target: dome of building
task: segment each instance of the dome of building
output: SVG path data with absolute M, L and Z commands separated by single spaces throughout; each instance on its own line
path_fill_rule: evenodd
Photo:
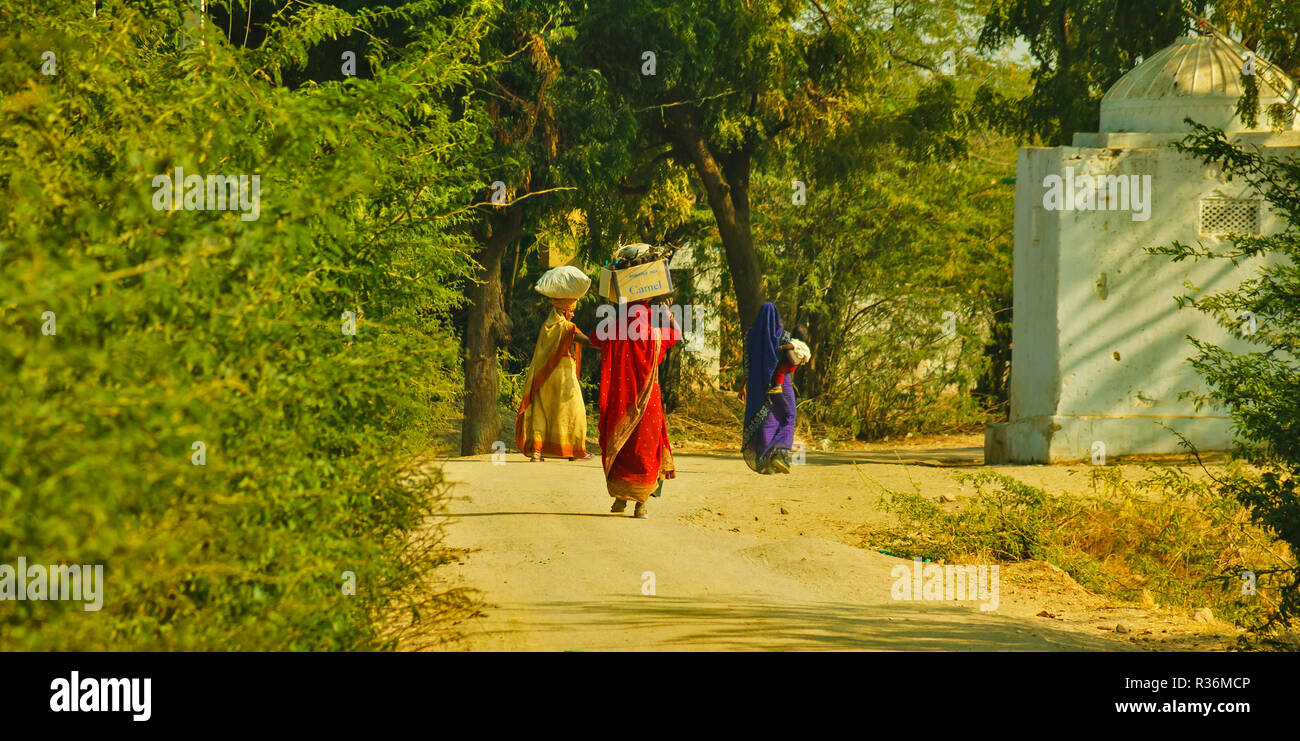
M 1185 117 L 1230 132 L 1249 131 L 1234 111 L 1243 93 L 1241 78 L 1244 58 L 1225 43 L 1210 36 L 1181 38 L 1141 63 L 1113 85 L 1101 100 L 1100 131 L 1165 133 L 1186 131 Z M 1265 110 L 1273 103 L 1298 100 L 1297 86 L 1281 70 L 1262 59 L 1255 59 L 1255 69 L 1259 81 L 1258 90 L 1260 114 L 1256 130 L 1270 130 Z

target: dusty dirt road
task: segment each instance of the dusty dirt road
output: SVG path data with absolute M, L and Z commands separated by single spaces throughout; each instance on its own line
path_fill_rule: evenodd
M 878 492 L 863 476 L 899 488 L 920 477 L 926 493 L 959 492 L 949 469 L 926 464 L 978 462 L 978 450 L 951 448 L 935 451 L 808 454 L 808 463 L 787 476 L 758 476 L 733 453 L 678 452 L 678 478 L 667 483 L 662 498 L 652 499 L 647 521 L 610 513 L 599 460 L 530 462 L 512 454 L 502 466 L 485 456 L 449 459 L 442 467 L 446 477 L 457 484 L 449 512 L 448 545 L 463 550 L 460 564 L 447 567 L 450 583 L 478 588 L 487 603 L 484 616 L 461 624 L 462 638 L 441 647 L 446 650 L 1144 650 L 1175 634 L 1204 641 L 1214 636 L 1176 616 L 1153 615 L 1128 606 L 1107 604 L 1060 574 L 1024 565 L 1002 569 L 997 611 L 981 611 L 977 603 L 892 600 L 892 567 L 909 562 L 857 547 L 856 529 L 887 516 L 878 509 Z M 1067 467 L 1017 467 L 1024 480 L 1039 484 L 1067 482 L 1076 474 Z M 1146 629 L 1121 638 L 1110 631 L 1119 619 Z

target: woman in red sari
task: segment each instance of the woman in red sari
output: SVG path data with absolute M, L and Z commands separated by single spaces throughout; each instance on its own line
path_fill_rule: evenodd
M 614 502 L 611 511 L 617 513 L 625 511 L 628 501 L 636 502 L 634 517 L 646 518 L 646 500 L 660 493 L 663 480 L 676 477 L 673 456 L 667 434 L 658 381 L 658 366 L 680 335 L 670 314 L 670 326 L 661 326 L 645 300 L 626 305 L 626 312 L 614 328 L 602 322 L 589 341 L 602 352 L 599 433 L 607 489 Z

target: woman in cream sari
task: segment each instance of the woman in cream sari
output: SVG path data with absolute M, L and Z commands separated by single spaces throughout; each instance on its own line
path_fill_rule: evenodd
M 585 408 L 578 380 L 581 361 L 581 345 L 590 343 L 571 320 L 577 300 L 551 298 L 552 311 L 540 331 L 532 360 L 524 380 L 524 391 L 515 424 L 515 440 L 518 449 L 536 463 L 548 456 L 575 459 L 588 458 L 585 443 L 587 428 Z

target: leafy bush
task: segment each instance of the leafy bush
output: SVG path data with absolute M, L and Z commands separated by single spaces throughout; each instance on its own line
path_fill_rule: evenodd
M 1192 337 L 1197 353 L 1191 362 L 1210 388 L 1208 393 L 1196 399 L 1199 406 L 1210 402 L 1228 410 L 1233 420 L 1240 454 L 1257 466 L 1257 474 L 1225 480 L 1223 489 L 1251 511 L 1252 520 L 1295 552 L 1300 552 L 1300 231 L 1300 157 L 1283 158 L 1230 143 L 1222 131 L 1192 123 L 1193 132 L 1177 145 L 1178 150 L 1218 166 L 1228 178 L 1240 177 L 1262 195 L 1275 215 L 1290 228 L 1274 235 L 1236 235 L 1224 249 L 1178 243 L 1148 251 L 1171 256 L 1174 261 L 1212 259 L 1248 264 L 1252 274 L 1234 290 L 1205 295 L 1189 285 L 1195 294 L 1180 297 L 1178 304 L 1205 312 L 1258 349 L 1240 354 Z M 1300 569 L 1293 563 L 1268 570 L 1267 577 L 1284 585 L 1269 625 L 1292 626 L 1300 619 Z
M 369 79 L 285 87 L 276 82 L 322 40 L 347 36 L 365 20 L 322 6 L 306 6 L 269 24 L 265 42 L 256 50 L 234 49 L 215 28 L 184 30 L 179 2 L 108 5 L 92 20 L 85 4 L 14 2 L 0 6 L 0 259 L 0 400 L 5 424 L 0 429 L 0 562 L 105 564 L 104 608 L 92 613 L 71 602 L 0 602 L 0 647 L 21 649 L 130 650 L 366 649 L 394 645 L 395 635 L 376 626 L 399 598 L 426 619 L 464 605 L 465 594 L 421 590 L 430 569 L 446 557 L 436 538 L 410 539 L 443 488 L 435 471 L 410 476 L 434 418 L 446 415 L 457 390 L 457 352 L 447 319 L 469 267 L 456 213 L 479 185 L 465 155 L 480 141 L 481 121 L 453 100 L 472 73 L 477 28 L 470 18 L 436 16 L 437 4 L 413 3 L 401 9 L 415 36 Z M 154 210 L 154 178 L 180 167 L 188 174 L 259 175 L 260 217 L 242 221 L 240 211 Z M 57 74 L 39 73 L 45 51 L 55 53 Z M 356 596 L 344 595 L 343 572 L 356 574 Z M 356 335 L 344 333 L 344 311 L 356 313 Z M 206 465 L 195 465 L 195 441 L 205 444 Z

